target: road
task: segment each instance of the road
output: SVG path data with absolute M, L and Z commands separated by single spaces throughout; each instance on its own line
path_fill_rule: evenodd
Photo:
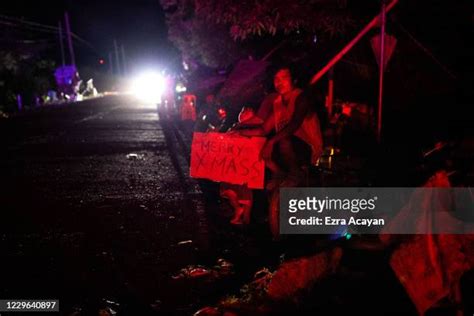
M 233 261 L 246 261 L 237 268 L 238 279 L 254 270 L 261 263 L 257 260 L 261 255 L 257 245 L 240 231 L 233 231 L 227 223 L 229 214 L 223 213 L 218 216 L 210 216 L 199 187 L 188 175 L 187 154 L 188 137 L 172 123 L 160 122 L 155 108 L 142 106 L 132 98 L 115 96 L 59 107 L 47 108 L 0 121 L 0 137 L 2 144 L 1 169 L 0 259 L 2 263 L 0 298 L 54 298 L 60 300 L 61 314 L 68 315 L 77 309 L 91 315 L 106 304 L 129 314 L 142 315 L 159 313 L 188 314 L 207 302 L 211 302 L 221 295 L 219 287 L 203 290 L 201 285 L 191 286 L 173 281 L 172 276 L 189 264 L 213 265 L 220 256 Z M 236 281 L 225 285 L 236 288 L 242 284 Z M 236 249 L 245 249 L 245 260 L 241 251 Z
M 0 223 L 0 299 L 59 299 L 60 315 L 97 315 L 101 309 L 110 308 L 120 315 L 190 315 L 203 306 L 214 305 L 227 295 L 238 295 L 240 288 L 254 278 L 255 272 L 263 268 L 274 271 L 280 262 L 326 250 L 327 246 L 316 246 L 315 239 L 293 236 L 276 243 L 270 241 L 268 226 L 265 222 L 265 197 L 257 195 L 252 213 L 252 225 L 245 229 L 231 227 L 229 223 L 232 211 L 220 202 L 213 186 L 199 184 L 188 175 L 189 148 L 191 137 L 188 127 L 177 121 L 160 119 L 156 107 L 146 107 L 130 97 L 112 96 L 69 105 L 43 108 L 0 121 L 1 158 Z M 299 307 L 302 313 L 349 314 L 379 315 L 382 309 L 386 315 L 412 315 L 415 310 L 389 267 L 386 252 L 375 253 L 352 249 L 348 240 L 338 276 L 323 284 Z M 179 277 L 181 269 L 197 266 L 215 267 L 220 258 L 232 264 L 230 273 L 203 278 Z

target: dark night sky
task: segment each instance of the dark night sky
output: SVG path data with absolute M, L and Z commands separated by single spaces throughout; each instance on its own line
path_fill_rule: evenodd
M 94 50 L 78 44 L 76 51 L 78 64 L 89 64 L 97 61 L 100 56 L 107 58 L 109 53 L 113 50 L 113 39 L 124 44 L 130 65 L 137 67 L 153 64 L 168 64 L 172 61 L 179 62 L 177 51 L 173 47 L 167 40 L 164 14 L 159 4 L 159 0 L 46 0 L 42 1 L 26 0 L 1 0 L 0 5 L 0 14 L 18 17 L 24 17 L 29 20 L 56 26 L 66 9 L 70 13 L 73 31 L 80 36 L 93 44 Z M 473 13 L 471 0 L 458 0 L 454 2 L 443 0 L 401 0 L 395 11 L 400 13 L 400 18 L 406 27 L 437 56 L 446 64 L 458 71 L 465 71 L 465 62 L 471 59 L 472 49 L 471 45 L 473 33 L 472 29 Z M 56 60 L 59 60 L 58 40 L 53 38 L 52 43 Z M 376 4 L 378 0 L 370 0 Z
M 68 10 L 71 18 L 72 29 L 74 33 L 88 41 L 94 46 L 94 50 L 77 43 L 76 53 L 79 64 L 88 64 L 96 60 L 100 56 L 107 58 L 109 52 L 113 50 L 113 39 L 124 45 L 130 65 L 138 66 L 152 64 L 166 64 L 174 59 L 176 63 L 176 52 L 172 46 L 167 40 L 164 15 L 158 0 L 103 0 L 99 1 L 89 0 L 74 1 L 70 0 L 60 0 L 40 1 L 17 0 L 13 1 L 3 1 L 0 5 L 0 13 L 8 16 L 23 17 L 28 20 L 56 26 L 58 22 L 63 16 L 64 10 Z

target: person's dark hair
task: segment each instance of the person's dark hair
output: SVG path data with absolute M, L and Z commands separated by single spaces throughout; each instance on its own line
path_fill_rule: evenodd
M 295 65 L 290 63 L 276 63 L 271 66 L 270 69 L 271 79 L 273 83 L 273 79 L 277 72 L 281 70 L 288 69 L 291 75 L 292 79 L 294 85 L 299 85 L 299 72 Z

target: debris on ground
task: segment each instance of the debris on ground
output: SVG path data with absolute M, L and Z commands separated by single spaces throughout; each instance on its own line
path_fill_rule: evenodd
M 188 267 L 181 269 L 178 275 L 172 276 L 173 279 L 178 280 L 176 279 L 191 278 L 199 278 L 209 276 L 211 275 L 211 270 L 205 268 L 200 266 L 188 266 Z
M 238 315 L 242 314 L 247 315 L 268 315 L 272 313 L 272 306 L 281 306 L 287 304 L 297 304 L 304 294 L 312 289 L 316 283 L 337 272 L 342 256 L 342 248 L 334 248 L 334 249 L 311 256 L 294 259 L 290 261 L 282 263 L 276 271 L 272 272 L 268 269 L 264 268 L 256 272 L 253 281 L 245 285 L 241 288 L 239 296 L 228 296 L 220 301 L 216 307 L 206 307 L 198 311 L 195 315 Z
M 339 264 L 342 257 L 342 248 L 335 248 L 330 251 L 320 253 L 313 256 L 300 258 L 289 261 L 282 264 L 273 275 L 272 279 L 268 286 L 267 292 L 269 297 L 273 300 L 293 300 L 297 299 L 297 293 L 310 288 L 318 281 L 327 276 L 335 272 Z
M 126 158 L 129 160 L 143 160 L 145 155 L 144 154 L 130 153 L 126 155 Z
M 114 315 L 110 313 L 108 309 L 99 309 L 98 314 L 100 316 L 109 316 Z
M 208 306 L 199 310 L 192 315 L 194 316 L 221 316 L 222 314 L 217 308 Z
M 117 315 L 117 311 L 120 307 L 120 304 L 116 302 L 110 300 L 104 299 L 104 302 L 103 300 L 105 307 L 101 310 L 105 314 L 101 314 L 99 310 L 99 315 L 110 316 L 112 316 Z
M 199 265 L 190 265 L 180 270 L 177 274 L 172 276 L 172 279 L 176 280 L 191 279 L 197 279 L 202 278 L 208 280 L 214 280 L 221 279 L 228 276 L 232 275 L 234 273 L 233 268 L 233 264 L 223 259 L 218 259 L 216 264 L 211 268 L 207 268 L 203 266 Z
M 191 244 L 194 242 L 191 240 L 183 240 L 185 241 L 181 241 L 176 244 L 178 245 L 182 245 Z
M 150 306 L 154 311 L 159 312 L 161 309 L 162 305 L 162 301 L 160 300 L 155 300 Z

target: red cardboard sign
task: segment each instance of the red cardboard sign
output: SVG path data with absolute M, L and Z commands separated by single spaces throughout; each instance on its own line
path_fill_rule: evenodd
M 252 137 L 250 138 L 237 135 L 231 135 L 223 133 L 194 133 L 193 138 L 191 157 L 191 164 L 190 173 L 192 178 L 203 178 L 219 182 L 225 182 L 233 184 L 246 184 L 250 188 L 262 189 L 264 185 L 264 161 L 259 159 L 260 152 L 265 142 L 265 138 L 261 137 Z

